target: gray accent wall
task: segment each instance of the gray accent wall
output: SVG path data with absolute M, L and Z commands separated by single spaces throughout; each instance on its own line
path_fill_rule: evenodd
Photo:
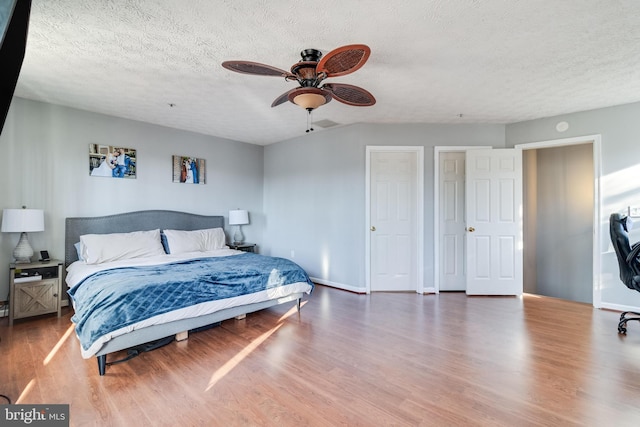
M 361 124 L 327 130 L 313 134 L 304 134 L 299 138 L 265 146 L 264 212 L 267 222 L 263 247 L 268 254 L 295 259 L 311 276 L 329 284 L 356 291 L 365 291 L 365 241 L 368 230 L 365 220 L 365 146 L 425 146 L 424 219 L 425 241 L 423 265 L 425 287 L 433 286 L 433 233 L 434 146 L 483 146 L 504 147 L 504 125 L 389 124 L 385 125 Z
M 593 303 L 593 277 L 592 270 L 593 248 L 593 207 L 594 203 L 593 190 L 593 152 L 591 143 L 563 146 L 523 151 L 524 192 L 525 196 L 524 225 L 525 234 L 524 243 L 524 288 L 526 292 L 581 302 Z
M 54 258 L 64 259 L 64 219 L 69 216 L 93 216 L 149 209 L 164 209 L 211 215 L 223 215 L 227 224 L 229 210 L 239 208 L 249 210 L 251 224 L 243 227 L 246 241 L 262 242 L 265 223 L 263 212 L 263 147 L 69 108 L 14 97 L 0 140 L 3 165 L 0 170 L 0 209 L 24 206 L 45 210 L 45 232 L 28 234 L 35 252 L 46 248 Z M 129 147 L 137 150 L 137 179 L 121 179 L 89 176 L 89 143 Z M 206 185 L 172 183 L 172 155 L 186 155 L 206 159 Z M 15 234 L 0 233 L 0 291 L 0 301 L 6 300 L 8 293 L 8 265 L 19 236 Z M 227 236 L 233 231 L 228 229 Z
M 601 178 L 600 183 L 601 203 L 601 223 L 595 227 L 601 238 L 601 245 L 597 249 L 601 266 L 599 274 L 594 278 L 595 290 L 602 302 L 602 307 L 616 309 L 635 308 L 640 307 L 640 293 L 628 289 L 620 282 L 616 257 L 610 242 L 608 218 L 611 213 L 625 211 L 630 206 L 640 206 L 640 119 L 640 103 L 629 104 L 506 125 L 506 143 L 509 148 L 519 144 L 595 135 L 601 135 Z M 556 123 L 565 121 L 570 125 L 566 132 L 557 132 Z M 640 226 L 629 235 L 632 242 L 640 241 Z M 592 268 L 592 264 L 573 268 Z M 597 304 L 597 294 L 593 302 Z

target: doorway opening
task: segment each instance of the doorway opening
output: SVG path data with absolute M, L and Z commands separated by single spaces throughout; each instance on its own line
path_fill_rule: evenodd
M 539 142 L 517 146 L 523 150 L 523 192 L 524 279 L 523 287 L 524 292 L 591 304 L 598 307 L 600 303 L 598 282 L 599 260 L 598 250 L 600 239 L 599 228 L 600 204 L 598 183 L 600 179 L 600 135 Z
M 598 250 L 601 241 L 600 218 L 600 134 L 581 137 L 544 141 L 514 146 L 523 150 L 523 204 L 524 292 L 555 296 L 559 298 L 591 303 L 596 307 L 601 307 L 599 281 L 600 261 Z M 441 228 L 442 178 L 439 169 L 441 154 L 448 152 L 465 151 L 479 147 L 435 147 L 434 158 L 435 173 L 434 198 L 434 292 L 439 293 L 443 264 L 444 248 Z M 536 253 L 559 243 L 568 245 L 563 257 L 535 257 Z M 552 186 L 553 190 L 541 195 L 539 185 Z M 554 216 L 554 210 L 562 208 L 563 214 Z M 551 170 L 538 169 L 542 163 Z M 564 286 L 560 292 L 552 288 Z M 554 273 L 559 280 L 552 280 Z M 530 221 L 540 215 L 537 221 Z M 466 259 L 463 264 L 466 271 Z

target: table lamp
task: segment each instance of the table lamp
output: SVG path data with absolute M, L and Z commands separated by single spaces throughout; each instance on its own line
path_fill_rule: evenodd
M 34 253 L 27 236 L 27 232 L 35 232 L 44 231 L 44 217 L 43 210 L 37 209 L 27 209 L 24 207 L 21 209 L 4 209 L 2 219 L 1 232 L 17 232 L 21 233 L 19 241 L 13 252 L 13 256 L 16 263 L 30 263 Z
M 229 225 L 236 225 L 236 230 L 234 234 L 234 244 L 238 245 L 243 243 L 244 239 L 243 234 L 241 230 L 241 226 L 249 223 L 248 211 L 238 209 L 236 210 L 229 211 Z

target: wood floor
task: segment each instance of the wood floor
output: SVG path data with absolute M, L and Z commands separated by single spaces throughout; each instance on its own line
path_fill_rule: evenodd
M 542 297 L 469 297 L 458 292 L 423 296 L 413 293 L 382 293 L 358 295 L 318 285 L 299 315 L 291 305 L 251 314 L 244 320 L 228 320 L 220 327 L 192 334 L 186 342 L 176 342 L 125 363 L 108 367 L 105 377 L 98 376 L 96 359 L 82 360 L 77 339 L 71 329 L 69 309 L 60 320 L 54 316 L 20 320 L 11 329 L 6 318 L 0 319 L 0 393 L 10 396 L 14 403 L 70 403 L 70 425 L 237 426 L 254 425 L 277 426 L 382 426 L 386 425 L 595 426 L 613 425 L 632 426 L 640 425 L 640 323 L 630 323 L 627 337 L 616 334 L 619 313 L 594 309 L 587 305 Z

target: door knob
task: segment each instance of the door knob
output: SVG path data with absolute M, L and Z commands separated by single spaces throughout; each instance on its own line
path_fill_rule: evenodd
M 468 227 L 467 230 L 469 232 L 474 232 L 475 230 L 475 228 L 473 227 Z
M 371 226 L 370 229 L 372 231 L 376 231 L 376 227 L 375 226 Z

